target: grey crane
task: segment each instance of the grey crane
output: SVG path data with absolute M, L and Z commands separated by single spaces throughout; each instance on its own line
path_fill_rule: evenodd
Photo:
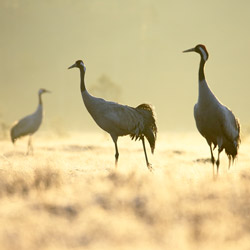
M 17 139 L 24 136 L 29 135 L 28 145 L 27 149 L 27 153 L 28 155 L 30 151 L 33 152 L 32 139 L 31 139 L 33 134 L 37 131 L 41 124 L 43 116 L 43 108 L 42 97 L 41 97 L 43 93 L 49 93 L 51 92 L 45 89 L 40 89 L 38 93 L 38 95 L 39 101 L 38 106 L 35 112 L 25 117 L 14 123 L 14 124 L 11 129 L 10 133 L 12 142 L 13 142 L 13 145 Z
M 126 105 L 122 105 L 117 103 L 104 100 L 104 99 L 95 97 L 89 94 L 85 86 L 85 76 L 86 68 L 82 60 L 78 60 L 71 66 L 67 69 L 75 68 L 79 68 L 80 72 L 80 87 L 82 98 L 86 108 L 98 126 L 108 133 L 109 133 L 115 145 L 115 165 L 117 168 L 117 165 L 119 154 L 117 143 L 118 137 L 121 136 L 130 135 L 131 139 L 138 139 L 142 140 L 143 148 L 148 169 L 152 171 L 152 167 L 148 160 L 144 139 L 146 137 L 150 145 L 152 154 L 154 152 L 157 133 L 157 129 L 154 111 L 150 105 L 146 104 L 142 104 L 134 108 Z
M 210 148 L 211 157 L 211 161 L 213 165 L 213 175 L 214 173 L 214 167 L 215 159 L 213 155 L 213 151 L 218 145 L 218 157 L 216 161 L 217 169 L 217 176 L 219 171 L 220 159 L 220 154 L 224 148 L 229 160 L 229 167 L 236 157 L 238 153 L 238 149 L 241 141 L 240 138 L 240 124 L 238 119 L 234 115 L 232 111 L 218 100 L 209 87 L 205 79 L 204 68 L 205 63 L 208 59 L 209 55 L 205 46 L 201 44 L 199 44 L 193 48 L 183 51 L 184 52 L 195 52 L 199 54 L 201 58 L 200 62 L 199 71 L 199 92 L 198 101 L 194 107 L 194 115 L 196 123 L 197 128 L 200 133 L 206 140 Z

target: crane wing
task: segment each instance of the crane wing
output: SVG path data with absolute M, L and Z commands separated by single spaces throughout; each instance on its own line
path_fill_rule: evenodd
M 42 120 L 42 108 L 39 107 L 36 112 L 23 118 L 16 122 L 12 128 L 11 129 L 11 138 L 13 142 L 18 138 L 29 134 L 34 134 L 32 133 L 36 132 L 40 125 Z
M 85 90 L 82 94 L 83 100 L 88 111 L 91 115 L 96 123 L 104 130 L 110 134 L 114 136 L 121 136 L 125 135 L 130 134 L 137 137 L 144 131 L 144 127 L 152 123 L 155 123 L 153 112 L 149 105 L 144 104 L 134 108 L 126 105 L 122 105 L 114 102 L 107 101 L 101 98 L 97 98 L 92 96 Z M 156 125 L 155 129 L 151 128 L 156 131 Z M 152 119 L 148 118 L 152 116 Z M 144 123 L 148 123 L 145 125 Z
M 11 129 L 11 137 L 13 142 L 18 138 L 26 135 L 29 134 L 30 120 L 30 116 L 27 116 L 25 117 L 20 120 L 16 122 L 15 123 L 13 127 Z
M 103 114 L 105 120 L 111 129 L 116 130 L 116 134 L 121 135 L 131 134 L 132 133 L 138 135 L 144 128 L 143 118 L 142 116 L 135 108 L 128 106 L 115 103 L 109 102 L 108 107 L 104 113 Z
M 235 117 L 232 111 L 227 108 L 226 106 L 222 105 L 221 108 L 221 115 L 217 116 L 220 118 L 220 123 L 223 130 L 223 132 L 226 138 L 233 142 L 236 141 L 238 141 L 240 137 L 240 126 L 238 121 Z

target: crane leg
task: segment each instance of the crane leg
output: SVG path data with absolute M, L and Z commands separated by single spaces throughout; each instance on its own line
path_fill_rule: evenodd
M 32 139 L 31 134 L 29 137 L 27 151 L 26 155 L 27 155 L 31 152 L 33 155 L 33 148 L 32 143 Z
M 115 157 L 115 166 L 117 169 L 118 160 L 119 156 L 118 145 L 117 147 L 117 142 L 113 142 L 115 143 L 115 152 L 116 150 Z
M 142 141 L 144 152 L 147 166 L 150 171 L 154 170 L 153 169 L 151 165 L 148 161 L 148 159 L 146 151 L 145 142 L 144 137 L 141 138 Z
M 209 146 L 210 147 L 211 159 L 212 164 L 214 165 L 215 161 L 215 157 L 214 159 L 211 143 Z
M 119 155 L 119 153 L 117 143 L 118 137 L 115 135 L 110 134 L 115 145 L 115 167 L 117 168 L 118 161 Z
M 214 168 L 215 158 L 214 158 L 211 144 L 209 144 L 211 156 L 211 160 L 213 169 L 213 178 L 214 176 Z
M 218 151 L 218 157 L 216 162 L 217 168 L 217 176 L 219 172 L 220 158 L 220 154 L 222 150 L 219 146 Z

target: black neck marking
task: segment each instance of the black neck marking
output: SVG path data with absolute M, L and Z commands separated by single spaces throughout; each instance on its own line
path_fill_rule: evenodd
M 41 98 L 42 93 L 39 93 L 39 105 L 42 105 L 42 96 Z
M 205 79 L 204 68 L 205 62 L 201 54 L 201 59 L 199 69 L 199 81 L 201 81 Z
M 200 54 L 201 57 L 199 71 L 199 81 L 203 81 L 205 78 L 204 70 L 205 62 L 207 61 L 208 57 L 209 56 L 205 46 L 203 45 L 198 45 L 195 47 L 195 51 Z
M 86 91 L 85 82 L 84 78 L 85 80 L 85 71 L 83 67 L 78 68 L 80 69 L 80 73 L 81 81 L 80 86 L 81 92 L 82 92 Z

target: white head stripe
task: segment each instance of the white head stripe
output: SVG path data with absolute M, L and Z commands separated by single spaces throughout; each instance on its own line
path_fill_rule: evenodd
M 203 48 L 201 47 L 199 47 L 200 50 L 202 54 L 202 56 L 205 62 L 207 59 L 207 54 Z
M 86 68 L 83 62 L 79 63 L 83 66 L 84 70 L 85 72 L 86 70 Z

